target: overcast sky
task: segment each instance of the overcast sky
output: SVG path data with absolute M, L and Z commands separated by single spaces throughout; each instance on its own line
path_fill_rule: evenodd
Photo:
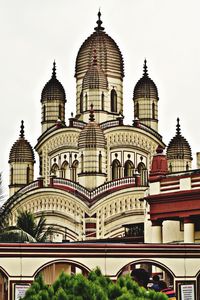
M 19 135 L 21 119 L 25 121 L 25 136 L 34 147 L 41 132 L 40 96 L 43 86 L 51 78 L 53 60 L 55 59 L 57 64 L 57 77 L 65 88 L 67 99 L 66 107 L 67 119 L 72 111 L 75 112 L 75 80 L 74 75 L 76 55 L 82 43 L 92 33 L 97 21 L 97 13 L 100 7 L 102 14 L 102 19 L 105 30 L 117 43 L 123 55 L 125 68 L 124 91 L 124 107 L 125 123 L 131 124 L 133 119 L 133 105 L 132 98 L 134 86 L 142 75 L 144 57 L 147 60 L 149 75 L 157 85 L 159 94 L 159 131 L 166 145 L 175 134 L 176 118 L 180 117 L 181 132 L 191 145 L 194 159 L 200 148 L 199 138 L 200 134 L 199 122 L 200 106 L 200 0 L 73 0 L 0 0 L 0 36 L 1 40 L 0 55 L 0 91 L 1 111 L 0 126 L 1 134 L 0 157 L 0 168 L 3 172 L 4 182 L 8 184 L 8 158 L 11 147 Z M 35 178 L 39 172 L 36 166 Z

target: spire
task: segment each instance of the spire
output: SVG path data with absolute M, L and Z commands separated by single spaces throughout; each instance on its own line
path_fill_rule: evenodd
M 20 138 L 24 138 L 24 122 L 22 119 L 20 129 Z
M 148 73 L 147 62 L 146 57 L 144 61 L 143 71 L 143 75 L 144 77 L 148 77 Z
M 176 135 L 181 135 L 181 131 L 179 121 L 180 121 L 178 117 L 177 119 L 176 131 Z
M 98 17 L 98 19 L 96 23 L 97 23 L 97 27 L 94 28 L 96 32 L 97 31 L 103 31 L 104 29 L 105 28 L 101 26 L 102 24 L 101 17 L 101 13 L 99 8 Z
M 52 78 L 56 78 L 56 63 L 54 59 L 53 65 L 52 72 L 53 70 L 52 74 Z
M 94 115 L 93 104 L 91 104 L 91 107 L 89 117 L 89 121 L 93 121 L 92 122 L 95 120 Z

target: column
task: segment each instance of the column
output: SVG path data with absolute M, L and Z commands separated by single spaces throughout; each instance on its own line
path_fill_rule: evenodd
M 189 218 L 184 218 L 184 243 L 194 243 L 194 237 L 195 233 L 194 228 L 194 222 Z
M 162 243 L 162 220 L 158 220 L 154 221 L 150 221 L 152 222 L 152 243 Z

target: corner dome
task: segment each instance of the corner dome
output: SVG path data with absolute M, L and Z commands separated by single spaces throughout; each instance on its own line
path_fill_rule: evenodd
M 42 91 L 41 98 L 41 102 L 51 100 L 63 100 L 63 102 L 66 102 L 66 98 L 65 91 L 62 85 L 56 77 L 56 65 L 54 61 L 53 66 L 53 70 L 51 79 L 46 83 Z
M 81 132 L 78 139 L 78 147 L 79 149 L 86 148 L 105 148 L 106 143 L 105 138 L 103 131 L 99 125 L 95 122 L 94 117 L 93 110 L 93 106 L 91 105 L 90 117 L 89 122 L 84 128 Z
M 144 64 L 144 68 L 143 77 L 136 83 L 133 94 L 133 100 L 141 98 L 153 98 L 159 100 L 157 87 L 156 86 L 152 79 L 149 77 L 147 67 L 146 60 L 145 58 Z
M 95 49 L 95 54 L 92 66 L 89 68 L 85 75 L 83 79 L 82 87 L 83 91 L 85 89 L 107 89 L 108 85 L 108 82 L 105 74 L 102 69 L 98 66 L 96 56 L 96 51 Z
M 192 157 L 191 148 L 188 142 L 181 134 L 180 130 L 179 117 L 178 119 L 177 117 L 176 134 L 171 140 L 167 148 L 167 159 L 185 159 L 192 160 Z
M 104 32 L 104 27 L 102 27 L 102 22 L 100 18 L 101 14 L 99 11 L 98 16 L 97 27 L 95 27 L 95 32 L 90 35 L 84 42 L 80 48 L 78 52 L 76 60 L 75 73 L 75 78 L 83 78 L 85 74 L 92 64 L 93 60 L 93 52 L 95 48 L 97 52 L 97 59 L 99 63 L 99 67 L 103 70 L 106 76 L 111 76 L 119 78 L 124 78 L 124 67 L 123 58 L 120 50 L 118 46 L 115 42 L 109 35 Z
M 9 156 L 9 163 L 16 162 L 35 162 L 35 159 L 33 149 L 30 144 L 24 137 L 24 127 L 23 122 L 22 120 L 21 125 L 20 136 L 18 140 L 14 143 L 11 149 Z

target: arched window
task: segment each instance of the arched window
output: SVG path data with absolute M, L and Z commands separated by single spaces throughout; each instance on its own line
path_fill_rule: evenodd
M 100 151 L 99 156 L 99 173 L 102 173 L 102 155 Z
M 43 105 L 43 116 L 42 117 L 43 121 L 46 121 L 46 107 L 47 106 Z
M 80 113 L 84 112 L 83 111 L 83 92 L 81 92 L 80 97 Z
M 81 157 L 81 171 L 83 174 L 84 170 L 84 156 L 82 152 Z
M 78 164 L 78 160 L 74 160 L 73 164 L 72 162 L 71 176 L 71 180 L 75 182 L 77 182 L 77 174 Z
M 59 108 L 59 115 L 58 117 L 61 121 L 62 117 L 62 107 L 60 103 Z
M 139 163 L 137 168 L 141 178 L 141 184 L 142 186 L 146 186 L 147 184 L 147 170 L 145 164 L 142 162 Z
M 88 97 L 86 92 L 85 97 L 85 111 L 87 111 L 88 107 Z
M 153 101 L 152 106 L 152 119 L 155 119 L 155 103 Z
M 13 182 L 13 167 L 11 167 L 10 172 L 10 183 L 12 186 Z
M 139 118 L 139 103 L 137 102 L 135 106 L 135 117 L 138 118 Z
M 105 97 L 103 92 L 102 91 L 101 98 L 101 109 L 104 110 L 104 101 Z
M 65 179 L 69 178 L 69 165 L 67 161 L 64 161 L 62 164 L 61 168 L 62 174 L 62 178 L 66 178 Z
M 39 175 L 43 176 L 42 175 L 42 170 L 43 172 L 42 167 L 42 156 L 40 156 L 39 159 Z
M 111 112 L 117 112 L 117 94 L 114 88 L 111 90 Z
M 51 174 L 56 175 L 54 176 L 59 176 L 59 168 L 57 164 L 55 162 L 51 168 Z
M 128 177 L 133 176 L 134 166 L 133 162 L 131 160 L 127 160 L 124 165 L 124 177 Z
M 27 166 L 27 176 L 26 180 L 27 184 L 29 184 L 30 172 L 30 168 L 31 167 Z
M 112 163 L 112 180 L 120 178 L 121 172 L 121 165 L 118 159 L 115 159 Z

